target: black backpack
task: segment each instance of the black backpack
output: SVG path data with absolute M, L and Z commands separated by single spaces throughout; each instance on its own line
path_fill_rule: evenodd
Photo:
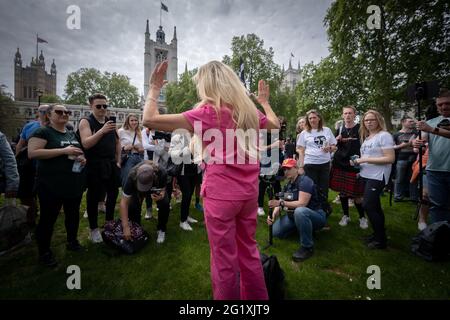
M 101 235 L 104 243 L 122 253 L 129 254 L 134 254 L 140 250 L 148 243 L 150 238 L 148 233 L 138 224 L 132 221 L 129 221 L 130 228 L 131 234 L 133 241 L 128 241 L 123 239 L 123 235 L 122 224 L 120 219 L 113 221 L 109 221 L 105 223 L 104 231 L 102 231 Z
M 272 255 L 270 257 L 260 252 L 261 261 L 263 268 L 264 276 L 267 289 L 270 300 L 284 300 L 285 296 L 285 277 L 284 272 L 281 268 L 278 261 L 276 256 Z
M 445 221 L 441 221 L 430 225 L 415 236 L 412 240 L 411 251 L 420 257 L 428 261 L 442 261 L 448 259 L 450 256 L 450 224 Z

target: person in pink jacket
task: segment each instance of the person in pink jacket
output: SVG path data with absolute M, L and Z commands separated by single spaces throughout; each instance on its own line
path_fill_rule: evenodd
M 279 122 L 268 101 L 269 95 L 269 86 L 261 79 L 258 84 L 258 94 L 255 98 L 264 109 L 265 115 L 258 110 L 238 77 L 230 67 L 218 61 L 212 61 L 200 67 L 194 78 L 201 101 L 191 110 L 180 114 L 159 115 L 157 102 L 168 65 L 167 60 L 156 65 L 150 80 L 150 87 L 144 109 L 143 122 L 145 126 L 165 131 L 184 129 L 200 137 L 203 145 L 206 165 L 201 191 L 204 200 L 205 220 L 210 245 L 212 286 L 214 299 L 229 300 L 247 299 L 256 300 L 266 300 L 268 296 L 255 235 L 257 222 L 257 208 L 259 166 L 256 144 L 258 139 L 250 139 L 250 148 L 238 138 L 232 135 L 240 131 L 257 137 L 260 129 L 279 129 Z

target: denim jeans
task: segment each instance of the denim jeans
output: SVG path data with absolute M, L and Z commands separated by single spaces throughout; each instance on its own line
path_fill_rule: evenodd
M 293 215 L 286 214 L 279 218 L 273 225 L 273 236 L 279 238 L 285 238 L 291 234 L 296 230 L 299 232 L 300 242 L 303 247 L 312 248 L 314 244 L 313 241 L 313 231 L 318 230 L 324 227 L 326 223 L 326 213 L 321 209 L 316 211 L 305 207 L 296 208 Z
M 449 193 L 450 191 L 450 172 L 434 171 L 428 170 L 426 175 L 427 179 L 428 194 L 430 203 L 430 207 L 431 221 L 433 223 L 441 221 L 450 221 Z
M 413 162 L 406 160 L 398 160 L 396 165 L 395 184 L 394 198 L 399 199 L 409 194 L 410 200 L 417 201 L 418 197 L 417 183 L 410 184 L 410 181 L 412 173 L 412 166 Z
M 121 169 L 121 171 L 122 188 L 124 187 L 128 177 L 129 171 L 130 173 L 131 168 L 138 164 L 144 160 L 144 158 L 143 154 L 132 153 L 129 157 L 124 165 Z

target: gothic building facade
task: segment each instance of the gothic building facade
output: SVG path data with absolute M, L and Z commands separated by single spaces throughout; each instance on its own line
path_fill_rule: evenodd
M 45 60 L 42 50 L 39 57 L 33 57 L 30 66 L 23 67 L 21 54 L 18 47 L 14 60 L 14 97 L 16 101 L 37 101 L 38 93 L 40 91 L 42 95 L 56 95 L 56 79 L 57 73 L 54 59 L 51 65 L 50 74 L 45 71 Z
M 289 61 L 289 66 L 287 70 L 284 70 L 284 65 L 283 68 L 283 80 L 281 86 L 281 88 L 285 89 L 294 90 L 297 84 L 297 83 L 301 81 L 301 72 L 300 61 L 298 64 L 298 68 L 296 69 L 292 68 L 291 61 L 290 59 Z

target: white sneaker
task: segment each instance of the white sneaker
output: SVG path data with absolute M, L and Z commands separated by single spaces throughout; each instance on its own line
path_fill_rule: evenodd
M 152 212 L 152 208 L 148 208 L 146 211 L 146 213 L 144 218 L 145 220 L 149 220 L 153 217 Z
M 159 244 L 163 243 L 165 240 L 165 232 L 164 232 L 160 230 L 158 230 L 157 235 L 158 233 L 156 242 Z
M 187 222 L 190 223 L 198 223 L 198 220 L 195 219 L 189 216 L 187 218 Z
M 181 228 L 186 231 L 190 231 L 194 230 L 192 228 L 187 221 L 183 222 L 180 222 L 180 228 Z
M 359 219 L 360 223 L 360 228 L 363 229 L 367 229 L 368 227 L 368 220 L 364 217 L 363 217 Z
M 258 212 L 258 216 L 265 216 L 265 213 L 263 208 L 262 207 L 258 207 L 258 211 L 256 212 Z
M 99 243 L 103 242 L 100 231 L 98 228 L 97 228 L 90 231 L 89 239 L 94 243 Z
M 427 229 L 427 224 L 424 222 L 419 222 L 418 225 L 418 229 L 421 231 L 425 229 L 426 227 Z
M 343 215 L 343 216 L 340 221 L 339 224 L 341 226 L 347 226 L 348 222 L 352 221 L 351 220 L 349 216 Z
M 88 214 L 86 209 L 83 215 L 83 218 L 88 218 Z

